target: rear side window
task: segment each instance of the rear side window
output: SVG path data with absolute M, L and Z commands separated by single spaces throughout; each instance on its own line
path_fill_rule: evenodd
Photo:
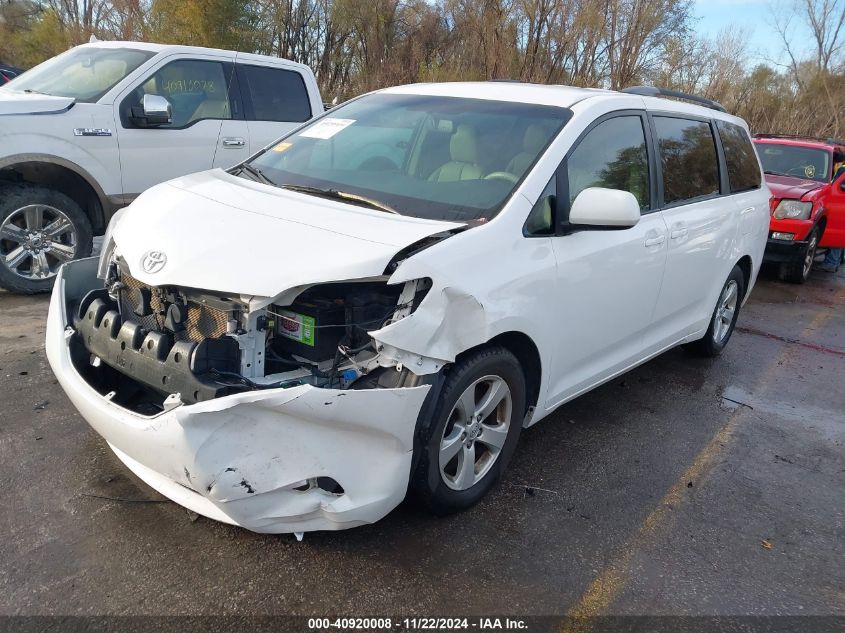
M 717 121 L 717 126 L 724 151 L 731 194 L 755 189 L 760 187 L 761 183 L 760 167 L 754 149 L 747 133 L 741 126 L 722 121 Z
M 304 122 L 311 118 L 311 109 L 307 90 L 300 74 L 294 71 L 267 67 L 240 65 L 241 75 L 253 109 L 249 119 L 263 121 L 292 122 Z
M 655 116 L 654 121 L 661 161 L 664 193 L 664 204 L 668 205 L 714 195 L 719 193 L 719 172 L 715 140 L 709 123 L 705 122 L 680 118 Z
M 601 187 L 628 191 L 636 197 L 642 210 L 649 209 L 649 187 L 648 158 L 645 135 L 641 117 L 633 115 L 616 117 L 601 122 L 587 133 L 572 152 L 567 161 L 567 169 L 570 204 L 580 192 L 589 187 Z

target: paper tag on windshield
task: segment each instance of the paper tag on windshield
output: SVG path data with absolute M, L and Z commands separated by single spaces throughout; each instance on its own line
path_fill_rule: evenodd
M 355 122 L 356 121 L 351 119 L 327 118 L 318 122 L 308 129 L 300 133 L 299 136 L 307 138 L 328 139 Z

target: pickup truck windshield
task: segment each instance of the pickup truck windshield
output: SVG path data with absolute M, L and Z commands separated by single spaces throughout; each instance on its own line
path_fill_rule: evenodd
M 765 173 L 790 176 L 822 182 L 828 182 L 831 177 L 830 154 L 824 150 L 783 144 L 769 143 L 757 143 L 756 147 Z
M 269 148 L 240 171 L 241 175 L 307 194 L 344 200 L 387 211 L 423 218 L 480 223 L 494 216 L 539 156 L 572 115 L 567 108 L 501 101 L 420 95 L 376 94 L 362 97 L 338 108 Z
M 4 85 L 0 90 L 40 93 L 53 96 L 70 97 L 80 102 L 94 103 L 120 81 L 153 56 L 155 52 L 124 48 L 109 48 L 81 47 L 47 61 L 16 78 L 15 82 Z

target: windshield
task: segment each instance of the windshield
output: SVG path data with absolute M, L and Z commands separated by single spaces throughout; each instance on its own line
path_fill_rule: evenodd
M 351 195 L 368 206 L 420 218 L 460 221 L 483 221 L 494 216 L 543 150 L 572 115 L 566 108 L 512 102 L 420 95 L 378 94 L 366 96 L 331 110 L 329 114 L 286 138 L 253 160 L 241 174 L 307 193 L 349 200 Z
M 830 154 L 824 150 L 783 144 L 767 143 L 755 143 L 763 168 L 764 172 L 779 175 L 785 175 L 822 182 L 827 182 L 830 178 Z
M 154 55 L 155 52 L 121 48 L 80 47 L 49 60 L 16 78 L 15 81 L 3 86 L 0 90 L 40 93 L 53 96 L 70 97 L 80 102 L 91 103 L 95 102 L 126 76 Z

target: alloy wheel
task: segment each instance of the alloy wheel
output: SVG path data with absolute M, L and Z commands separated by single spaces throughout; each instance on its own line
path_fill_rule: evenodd
M 511 422 L 513 407 L 511 391 L 504 379 L 494 375 L 487 375 L 478 379 L 465 389 L 450 412 L 439 447 L 439 464 L 442 481 L 451 489 L 460 491 L 469 489 L 485 477 L 499 457 L 506 441 Z
M 739 298 L 738 289 L 738 284 L 734 279 L 730 279 L 724 288 L 719 300 L 716 312 L 714 316 L 713 336 L 715 343 L 720 344 L 725 340 L 730 333 L 736 311 Z
M 811 236 L 805 253 L 803 269 L 803 277 L 806 279 L 809 275 L 814 262 L 818 239 L 815 233 L 815 231 Z
M 62 264 L 75 258 L 78 246 L 78 236 L 74 225 L 65 213 L 54 207 L 42 204 L 31 204 L 15 210 L 9 214 L 0 226 L 0 260 L 6 268 L 20 277 L 30 280 L 42 280 L 54 277 Z

